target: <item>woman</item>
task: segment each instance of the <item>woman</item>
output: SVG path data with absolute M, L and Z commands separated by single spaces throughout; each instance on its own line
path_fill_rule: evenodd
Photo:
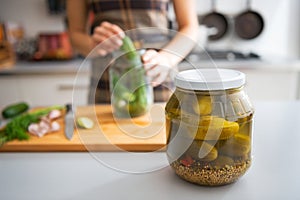
M 143 42 L 142 48 L 150 47 L 142 57 L 147 74 L 151 79 L 154 87 L 155 101 L 164 101 L 169 97 L 170 91 L 165 87 L 161 86 L 168 78 L 170 72 L 192 49 L 197 38 L 198 23 L 195 8 L 195 0 L 172 0 L 178 26 L 178 33 L 170 39 L 166 33 L 168 26 L 168 20 L 167 13 L 169 4 L 168 0 L 67 0 L 67 12 L 70 37 L 73 45 L 76 50 L 86 57 L 98 44 L 97 51 L 100 57 L 92 60 L 92 69 L 91 90 L 89 98 L 89 103 L 109 103 L 110 99 L 107 69 L 103 74 L 104 69 L 111 58 L 111 53 L 120 48 L 125 33 L 131 33 L 130 37 L 135 40 Z M 91 10 L 94 14 L 93 22 L 89 24 L 89 16 Z M 140 29 L 138 28 L 153 27 L 148 29 Z M 92 33 L 90 34 L 88 26 L 90 27 Z M 160 35 L 165 35 L 162 37 L 156 37 Z M 151 29 L 154 27 L 158 29 Z

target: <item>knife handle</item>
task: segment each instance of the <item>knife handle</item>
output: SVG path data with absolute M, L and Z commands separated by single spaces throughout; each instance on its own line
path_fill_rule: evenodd
M 66 104 L 66 112 L 72 111 L 72 104 Z

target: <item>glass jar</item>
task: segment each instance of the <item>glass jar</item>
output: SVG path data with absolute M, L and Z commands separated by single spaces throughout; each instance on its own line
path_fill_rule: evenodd
M 139 50 L 134 52 L 129 52 L 122 54 L 120 52 L 116 52 L 114 55 L 115 58 L 111 64 L 109 68 L 110 84 L 111 100 L 113 115 L 118 118 L 124 118 L 137 117 L 145 114 L 149 111 L 150 107 L 153 103 L 153 89 L 149 80 L 145 73 L 143 65 L 141 61 L 141 56 L 145 51 L 143 50 Z
M 229 184 L 235 181 L 244 174 L 251 165 L 252 121 L 254 110 L 243 88 L 245 81 L 245 75 L 238 71 L 222 69 L 199 69 L 180 72 L 175 79 L 176 90 L 170 98 L 165 109 L 166 116 L 167 146 L 167 154 L 170 165 L 178 176 L 190 182 L 201 185 L 214 186 Z

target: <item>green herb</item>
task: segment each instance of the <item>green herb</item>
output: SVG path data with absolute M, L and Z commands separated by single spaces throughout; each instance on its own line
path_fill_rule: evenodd
M 27 133 L 28 126 L 32 123 L 38 122 L 41 117 L 46 115 L 51 111 L 55 109 L 59 109 L 60 110 L 66 108 L 63 106 L 57 105 L 59 106 L 53 106 L 43 109 L 35 111 L 30 113 L 26 113 L 18 116 L 14 118 L 6 125 L 4 129 L 0 131 L 0 146 L 1 146 L 6 142 L 16 139 L 21 140 L 27 140 L 29 139 L 29 135 Z

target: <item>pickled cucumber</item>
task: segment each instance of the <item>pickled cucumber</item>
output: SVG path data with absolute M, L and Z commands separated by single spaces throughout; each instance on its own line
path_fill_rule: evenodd
M 225 155 L 232 157 L 238 157 L 245 156 L 249 153 L 251 146 L 251 140 L 249 136 L 242 134 L 235 134 L 234 137 L 225 142 L 224 145 L 220 146 L 220 148 L 218 148 L 220 154 Z
M 250 146 L 251 142 L 250 137 L 246 135 L 242 134 L 236 134 L 234 137 L 235 142 L 241 145 L 243 145 Z
M 235 122 L 226 121 L 225 119 L 211 116 L 205 116 L 200 119 L 199 126 L 197 129 L 195 127 L 191 126 L 189 127 L 190 133 L 190 135 L 195 138 L 193 139 L 200 140 L 223 140 L 231 138 L 234 134 L 238 133 L 239 129 L 239 124 Z
M 248 133 L 252 132 L 252 120 L 253 116 L 251 113 L 249 116 L 242 118 L 240 118 L 236 121 L 238 122 L 240 126 L 239 133 L 245 134 L 248 135 Z
M 251 164 L 251 146 L 253 109 L 250 105 L 246 96 L 242 88 L 230 89 L 223 91 L 208 91 L 183 89 L 178 87 L 168 102 L 166 107 L 167 139 L 167 154 L 169 162 L 175 171 L 180 177 L 193 183 L 204 185 L 222 185 L 234 182 L 247 171 Z
M 189 148 L 187 149 L 186 154 L 186 155 L 190 155 L 193 159 L 201 161 L 209 162 L 215 160 L 218 156 L 218 152 L 216 148 L 208 143 L 203 141 L 193 141 Z
M 180 115 L 180 110 L 175 108 L 171 108 L 168 112 L 167 114 L 166 112 L 166 116 L 172 119 L 173 118 L 178 118 Z
M 211 114 L 212 110 L 211 98 L 208 96 L 205 96 L 198 98 L 197 102 L 193 104 L 193 109 L 195 113 L 201 115 L 199 116 L 203 115 L 207 115 Z
M 180 106 L 179 98 L 182 98 L 182 93 L 178 92 L 176 92 L 171 95 L 170 99 L 166 105 L 165 109 L 166 115 L 170 117 L 171 118 L 177 118 L 179 117 L 181 112 L 179 111 L 181 111 Z
M 191 138 L 185 137 L 186 131 L 187 133 L 186 127 L 180 125 L 180 121 L 173 120 L 171 121 L 167 120 L 166 123 L 166 127 L 168 131 L 169 129 L 169 133 L 167 133 L 167 141 L 168 143 L 167 148 L 167 152 L 168 156 L 174 160 L 176 160 L 184 154 L 191 145 L 193 143 L 193 139 Z

